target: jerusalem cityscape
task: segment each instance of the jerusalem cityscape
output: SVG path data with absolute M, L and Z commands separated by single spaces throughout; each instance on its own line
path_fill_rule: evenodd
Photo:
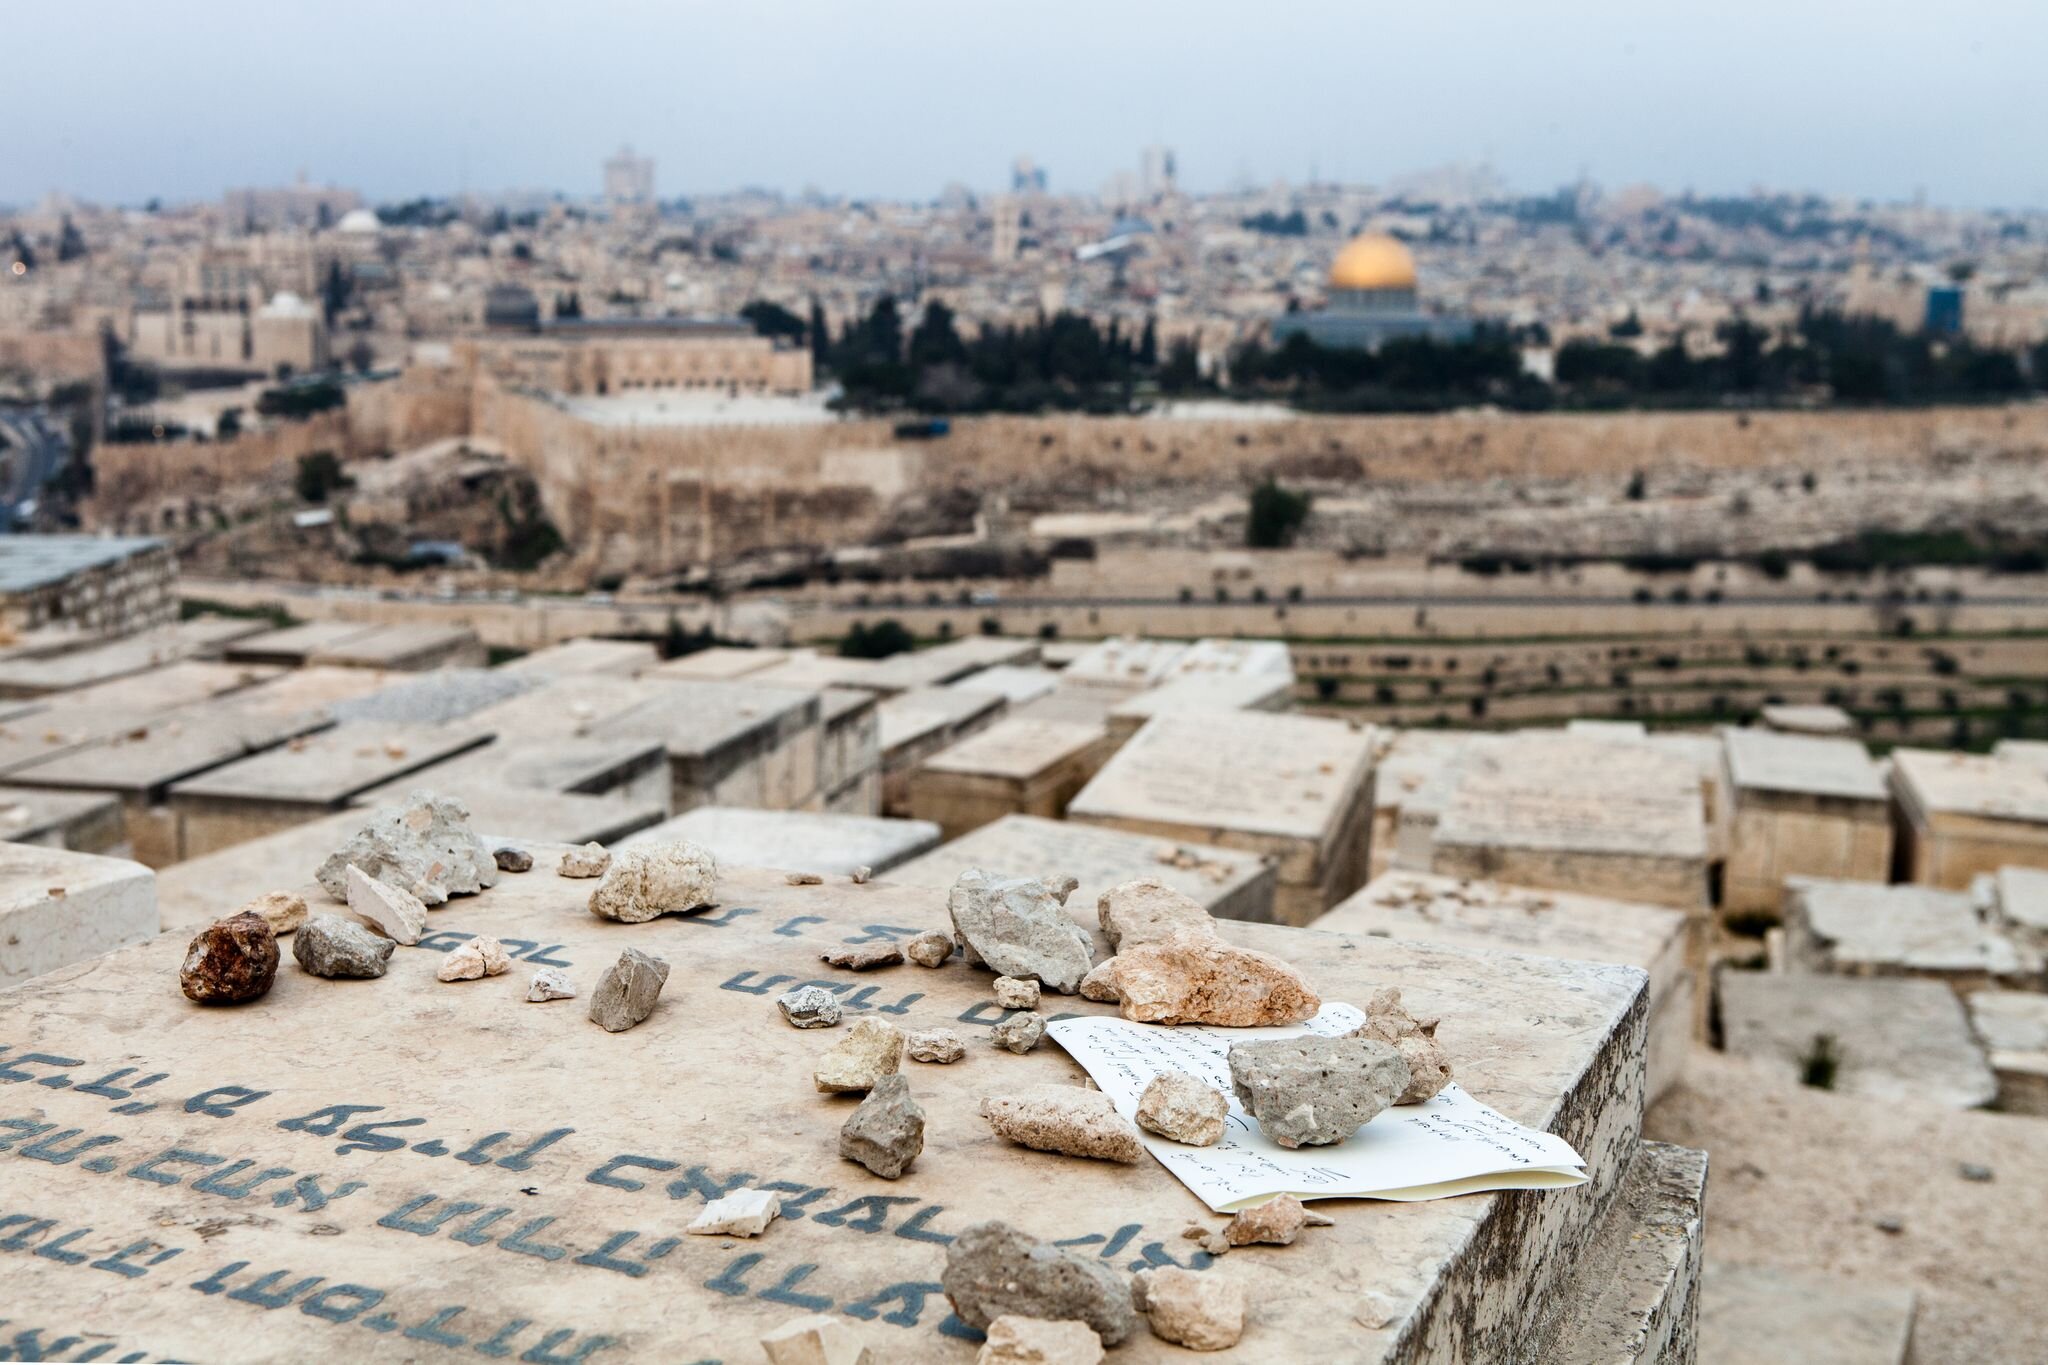
M 0 1360 L 1083 1365 L 1194 1360 L 1552 1365 L 1974 1365 L 2048 1361 L 2048 273 L 2048 105 L 2033 94 L 2048 15 L 1988 0 L 1932 12 L 1836 4 L 1671 13 L 1599 0 L 1435 13 L 1320 4 L 965 12 L 922 4 L 351 7 L 112 4 L 98 33 L 54 9 L 9 16 L 26 67 L 0 96 L 0 1087 Z

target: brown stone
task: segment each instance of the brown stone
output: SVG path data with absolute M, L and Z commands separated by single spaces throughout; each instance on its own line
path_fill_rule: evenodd
M 902 964 L 905 959 L 903 949 L 894 943 L 875 943 L 866 945 L 843 947 L 820 953 L 820 959 L 828 965 L 854 971 L 862 971 Z
M 1023 1010 L 1034 1010 L 1039 1003 L 1041 992 L 1039 984 L 1035 979 L 998 976 L 993 982 L 993 993 L 996 1004 L 1006 1009 Z
M 980 1112 L 999 1136 L 1035 1150 L 1128 1163 L 1138 1163 L 1144 1151 L 1138 1130 L 1117 1112 L 1113 1103 L 1104 1092 L 1060 1085 L 1042 1085 L 984 1099 Z
M 1132 1286 L 1134 1308 L 1145 1315 L 1154 1334 L 1163 1340 L 1199 1351 L 1224 1350 L 1236 1345 L 1244 1333 L 1246 1297 L 1243 1287 L 1219 1273 L 1199 1273 L 1172 1266 L 1137 1273 Z
M 1309 1211 L 1296 1196 L 1283 1194 L 1261 1205 L 1238 1212 L 1223 1232 L 1231 1246 L 1262 1244 L 1290 1245 L 1304 1226 L 1329 1226 L 1333 1220 Z
M 255 913 L 264 918 L 276 935 L 281 936 L 292 933 L 305 923 L 311 911 L 303 897 L 284 891 L 271 891 L 244 904 L 237 913 Z
M 1115 975 L 1114 958 L 1095 966 L 1082 980 L 1078 989 L 1080 995 L 1085 999 L 1099 1002 L 1116 1003 L 1120 998 L 1114 979 Z
M 1294 966 L 1273 955 L 1230 945 L 1220 939 L 1182 929 L 1118 955 L 1107 963 L 1124 1018 L 1141 1022 L 1252 1027 L 1301 1023 L 1313 1017 L 1321 1007 L 1320 998 Z
M 1120 883 L 1098 897 L 1098 920 L 1114 952 L 1162 939 L 1178 929 L 1214 937 L 1214 919 L 1202 904 L 1148 876 Z
M 1416 1018 L 1402 1005 L 1400 988 L 1388 987 L 1376 991 L 1368 1004 L 1366 1021 L 1348 1035 L 1376 1040 L 1393 1046 L 1409 1065 L 1410 1083 L 1393 1102 L 1396 1106 L 1421 1103 L 1435 1097 L 1452 1078 L 1452 1070 L 1436 1034 L 1440 1021 L 1436 1018 Z
M 930 930 L 919 934 L 905 945 L 904 951 L 909 960 L 922 967 L 935 968 L 942 966 L 954 953 L 955 944 L 951 934 L 942 930 Z
M 280 959 L 276 934 L 262 915 L 244 911 L 208 926 L 192 939 L 180 973 L 180 985 L 186 997 L 200 1004 L 235 1004 L 259 998 L 271 989 Z

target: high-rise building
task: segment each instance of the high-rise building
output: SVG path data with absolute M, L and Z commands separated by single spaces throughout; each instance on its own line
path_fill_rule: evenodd
M 1010 264 L 1018 258 L 1021 242 L 1021 211 L 1017 200 L 1009 195 L 997 199 L 992 206 L 992 227 L 991 262 L 998 265 Z
M 604 196 L 608 207 L 614 212 L 651 209 L 655 201 L 654 181 L 655 167 L 652 157 L 636 156 L 629 144 L 604 162 Z
M 1161 144 L 1144 148 L 1141 156 L 1140 189 L 1145 198 L 1154 199 L 1174 193 L 1176 186 L 1176 159 L 1172 149 Z
M 1045 193 L 1048 187 L 1047 172 L 1037 165 L 1029 155 L 1019 155 L 1013 162 L 1011 174 L 1011 191 L 1018 194 Z

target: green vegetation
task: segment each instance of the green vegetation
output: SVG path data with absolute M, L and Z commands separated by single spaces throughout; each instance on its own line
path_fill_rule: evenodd
M 332 451 L 320 450 L 299 457 L 294 482 L 295 491 L 302 501 L 315 504 L 324 504 L 332 493 L 354 486 L 354 479 L 344 471 L 340 462 Z
M 257 410 L 261 415 L 291 419 L 303 419 L 344 405 L 347 397 L 339 384 L 322 380 L 267 389 L 261 394 L 256 404 Z
M 846 636 L 840 641 L 837 652 L 842 657 L 866 659 L 881 659 L 912 650 L 916 647 L 916 642 L 910 631 L 894 618 L 887 618 L 870 627 L 861 622 L 855 622 Z
M 1836 1038 L 1829 1034 L 1815 1035 L 1811 1048 L 1802 1060 L 1801 1082 L 1808 1086 L 1825 1090 L 1833 1089 L 1841 1061 Z
M 499 548 L 492 559 L 495 566 L 518 572 L 529 572 L 565 546 L 564 539 L 546 514 L 535 487 L 529 483 L 520 485 L 516 508 L 512 496 L 500 493 L 498 508 L 505 531 Z
M 223 602 L 208 598 L 184 597 L 180 599 L 180 620 L 190 620 L 205 616 L 216 616 L 267 621 L 273 628 L 280 629 L 301 623 L 282 606 L 273 605 L 249 606 Z
M 1252 488 L 1246 532 L 1247 545 L 1253 549 L 1283 548 L 1292 544 L 1309 514 L 1312 498 L 1309 493 L 1288 490 L 1270 475 Z

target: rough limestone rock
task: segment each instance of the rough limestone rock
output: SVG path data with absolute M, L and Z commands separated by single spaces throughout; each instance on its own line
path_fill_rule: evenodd
M 904 952 L 910 961 L 922 967 L 935 968 L 942 966 L 951 956 L 955 947 L 953 937 L 943 930 L 929 930 L 919 934 L 904 945 Z
M 1400 989 L 1389 987 L 1376 991 L 1368 1004 L 1366 1022 L 1351 1032 L 1350 1036 L 1374 1039 L 1392 1045 L 1409 1064 L 1410 1083 L 1394 1101 L 1396 1105 L 1420 1104 L 1436 1096 L 1452 1078 L 1450 1063 L 1435 1035 L 1440 1021 L 1434 1017 L 1423 1019 L 1415 1017 L 1402 1005 Z
M 541 1003 L 574 997 L 576 992 L 573 982 L 562 969 L 554 967 L 542 967 L 535 972 L 530 982 L 526 998 L 528 1002 Z
M 612 864 L 612 854 L 599 843 L 592 841 L 578 848 L 569 849 L 562 854 L 557 870 L 559 876 L 574 879 L 585 879 L 603 877 Z
M 1085 1321 L 1105 1346 L 1119 1345 L 1138 1328 L 1127 1280 L 1100 1259 L 1044 1243 L 998 1220 L 969 1226 L 950 1243 L 940 1284 L 956 1315 L 965 1325 L 985 1332 L 998 1317 L 1017 1316 L 1048 1321 Z
M 1106 1093 L 1073 1086 L 1041 1085 L 982 1100 L 981 1113 L 1000 1137 L 1035 1150 L 1128 1163 L 1137 1163 L 1145 1153 L 1138 1130 L 1118 1112 Z
M 626 850 L 609 861 L 609 869 L 589 899 L 590 912 L 600 917 L 626 923 L 646 922 L 668 912 L 686 912 L 713 904 L 716 899 L 717 863 L 712 851 L 686 840 Z
M 915 1061 L 938 1064 L 949 1064 L 963 1058 L 966 1050 L 964 1041 L 952 1030 L 939 1028 L 911 1032 L 908 1037 L 907 1052 L 910 1058 Z
M 210 924 L 192 939 L 180 973 L 181 990 L 189 999 L 202 1004 L 232 1004 L 257 999 L 270 991 L 280 958 L 276 935 L 262 914 L 245 911 Z
M 284 891 L 272 891 L 250 901 L 239 909 L 237 913 L 254 913 L 260 915 L 270 926 L 274 934 L 280 937 L 293 932 L 304 924 L 309 916 L 309 908 L 303 897 Z
M 1287 1148 L 1340 1143 L 1390 1105 L 1409 1085 L 1407 1063 L 1393 1046 L 1373 1039 L 1305 1037 L 1233 1044 L 1227 1054 L 1235 1097 L 1270 1139 Z
M 1304 1226 L 1332 1226 L 1333 1220 L 1308 1210 L 1296 1196 L 1283 1194 L 1255 1207 L 1237 1212 L 1221 1234 L 1229 1246 L 1239 1246 L 1263 1244 L 1290 1245 Z
M 1115 959 L 1111 958 L 1095 967 L 1082 979 L 1078 989 L 1081 997 L 1096 1002 L 1117 1003 L 1121 997 L 1115 983 Z
M 1215 936 L 1214 919 L 1202 904 L 1148 876 L 1120 883 L 1098 897 L 1098 919 L 1114 953 L 1162 939 L 1178 929 L 1211 937 Z
M 396 945 L 392 939 L 338 915 L 322 914 L 311 918 L 294 937 L 293 954 L 300 967 L 310 974 L 331 979 L 372 979 L 384 976 Z
M 881 1078 L 899 1072 L 905 1044 L 904 1034 L 892 1026 L 870 1017 L 855 1021 L 840 1041 L 822 1055 L 814 1074 L 814 1084 L 821 1093 L 857 1093 L 870 1090 Z
M 750 1238 L 761 1234 L 781 1212 L 781 1199 L 778 1193 L 764 1189 L 742 1188 L 711 1202 L 685 1227 L 685 1233 L 701 1235 L 722 1235 Z
M 1068 874 L 1054 874 L 1040 879 L 1057 901 L 1063 906 L 1080 884 L 1077 878 Z
M 1140 1127 L 1178 1142 L 1199 1146 L 1215 1145 L 1223 1135 L 1229 1107 L 1227 1096 L 1188 1073 L 1170 1070 L 1155 1077 L 1141 1094 L 1135 1117 Z
M 764 1335 L 759 1341 L 769 1365 L 879 1365 L 874 1356 L 859 1340 L 853 1329 L 843 1317 L 814 1314 L 790 1321 Z
M 1270 954 L 1233 946 L 1212 935 L 1176 929 L 1162 938 L 1136 946 L 1110 959 L 1111 977 L 1124 1018 L 1140 1022 L 1252 1027 L 1301 1023 L 1313 1017 L 1321 1007 L 1320 998 L 1294 966 Z
M 1239 1342 L 1245 1327 L 1246 1297 L 1243 1287 L 1217 1273 L 1198 1273 L 1178 1267 L 1164 1267 L 1137 1273 L 1132 1282 L 1133 1302 L 1137 1311 L 1146 1315 L 1153 1334 L 1166 1341 L 1200 1351 L 1226 1350 Z
M 372 878 L 405 889 L 429 906 L 443 904 L 450 895 L 474 894 L 495 884 L 499 876 L 495 862 L 484 842 L 470 829 L 468 808 L 458 800 L 415 791 L 403 805 L 380 808 L 366 825 L 323 862 L 316 879 L 337 900 L 347 900 L 347 867 L 356 866 Z
M 509 971 L 510 959 L 503 944 L 494 936 L 481 935 L 463 943 L 449 953 L 437 970 L 437 980 L 444 982 L 475 980 Z
M 1092 1327 L 1078 1320 L 1048 1321 L 1014 1315 L 997 1317 L 986 1330 L 985 1341 L 975 1360 L 975 1365 L 1099 1365 L 1104 1358 L 1103 1344 Z
M 1034 978 L 1056 991 L 1072 994 L 1092 965 L 1088 936 L 1066 916 L 1061 897 L 1041 880 L 1004 878 L 977 868 L 962 874 L 949 892 L 948 907 L 954 928 L 966 947 L 1001 976 Z
M 839 1137 L 839 1152 L 842 1157 L 856 1162 L 883 1179 L 895 1180 L 905 1172 L 923 1148 L 925 1113 L 910 1094 L 908 1082 L 900 1073 L 882 1076 L 842 1127 Z
M 1004 1009 L 1025 1010 L 1036 1009 L 1041 993 L 1039 984 L 1035 979 L 1000 976 L 993 982 L 994 1001 Z
M 841 947 L 821 953 L 819 958 L 828 965 L 848 970 L 861 971 L 902 964 L 905 959 L 902 947 L 893 943 L 875 943 L 865 945 Z
M 505 846 L 493 850 L 493 860 L 498 870 L 514 873 L 524 873 L 530 871 L 533 865 L 533 859 L 531 853 L 523 849 L 510 846 Z
M 1010 1015 L 992 1028 L 992 1040 L 996 1045 L 1019 1055 L 1030 1052 L 1043 1037 L 1046 1025 L 1045 1017 L 1035 1012 Z
M 346 873 L 346 899 L 349 912 L 363 926 L 399 944 L 416 945 L 424 933 L 427 919 L 427 908 L 420 898 L 402 887 L 375 879 L 362 869 L 351 865 Z
M 796 886 L 805 886 L 820 885 L 824 882 L 821 874 L 808 872 L 791 872 L 784 875 L 787 885 Z
M 669 974 L 669 963 L 635 949 L 625 949 L 615 963 L 606 969 L 593 992 L 588 1017 L 609 1032 L 618 1033 L 634 1027 L 651 1013 Z
M 801 987 L 784 993 L 777 998 L 777 1004 L 786 1022 L 799 1030 L 834 1026 L 840 1021 L 842 1011 L 838 1000 L 834 993 L 815 985 Z

